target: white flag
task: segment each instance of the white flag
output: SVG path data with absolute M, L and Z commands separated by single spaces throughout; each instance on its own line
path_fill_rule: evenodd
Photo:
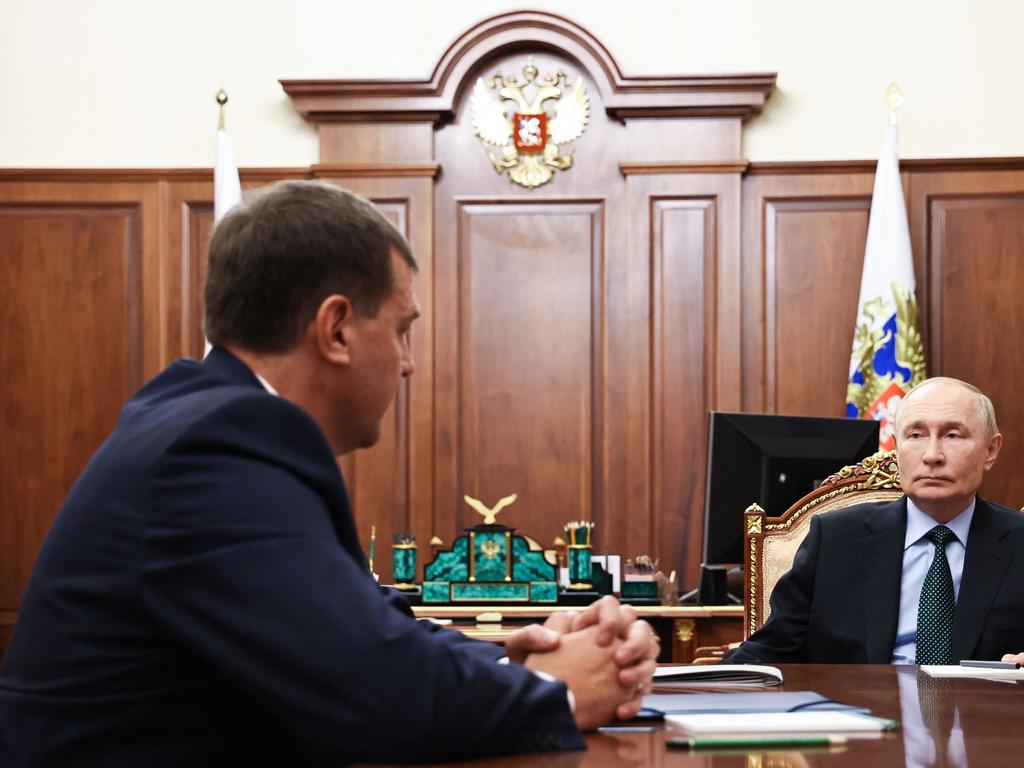
M 222 126 L 216 133 L 215 161 L 214 170 L 214 218 L 215 224 L 221 220 L 225 214 L 241 201 L 241 192 L 239 176 L 230 138 Z M 204 357 L 210 352 L 211 348 L 209 341 L 204 339 Z
M 219 221 L 229 210 L 241 201 L 241 190 L 238 172 L 231 141 L 225 130 L 221 128 L 216 133 L 216 154 L 214 170 L 214 183 L 215 187 L 214 206 L 215 222 Z
M 898 128 L 892 124 L 888 129 L 876 169 L 852 353 L 847 398 L 847 415 L 851 417 L 870 418 L 880 421 L 880 447 L 891 450 L 895 445 L 893 434 L 893 417 L 896 406 L 907 392 L 926 377 L 924 349 L 918 326 L 912 251 L 905 204 L 899 172 L 898 150 Z

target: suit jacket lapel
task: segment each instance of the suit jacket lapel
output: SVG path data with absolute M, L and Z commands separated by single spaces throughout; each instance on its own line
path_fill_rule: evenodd
M 969 534 L 960 588 L 955 610 L 952 643 L 954 660 L 971 658 L 996 593 L 1012 558 L 1002 545 L 1007 530 L 998 526 L 991 508 L 978 496 Z
M 855 547 L 861 583 L 867 663 L 887 663 L 891 661 L 898 622 L 903 551 L 907 516 L 905 497 L 881 506 L 865 520 L 868 533 L 858 540 Z

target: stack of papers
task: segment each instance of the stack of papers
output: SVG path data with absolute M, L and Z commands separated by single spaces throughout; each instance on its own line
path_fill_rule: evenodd
M 730 686 L 763 686 L 778 685 L 782 683 L 782 673 L 778 668 L 770 666 L 748 665 L 732 665 L 719 664 L 703 666 L 687 666 L 679 665 L 659 666 L 654 673 L 654 686 L 678 688 L 687 687 Z
M 889 730 L 895 730 L 898 726 L 895 721 L 863 714 L 843 711 L 803 711 L 797 712 L 768 713 L 667 715 L 665 723 L 694 736 L 750 735 L 775 735 L 784 734 L 792 736 L 817 734 L 858 735 L 877 735 Z
M 972 667 L 956 665 L 921 665 L 920 669 L 932 677 L 967 678 L 973 678 L 1011 681 L 1024 680 L 1024 669 L 999 669 L 980 667 Z

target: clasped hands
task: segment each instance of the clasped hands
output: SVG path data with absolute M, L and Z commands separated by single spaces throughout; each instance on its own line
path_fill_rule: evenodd
M 639 620 L 632 606 L 620 604 L 614 597 L 606 596 L 579 612 L 556 612 L 542 625 L 529 625 L 510 636 L 505 646 L 510 661 L 549 674 L 567 685 L 575 700 L 574 720 L 581 731 L 591 730 L 614 719 L 627 720 L 633 718 L 640 708 L 643 695 L 650 692 L 659 648 L 657 637 L 647 622 Z

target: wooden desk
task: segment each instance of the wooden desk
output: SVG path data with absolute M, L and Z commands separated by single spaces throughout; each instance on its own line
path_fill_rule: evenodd
M 539 768 L 603 768 L 611 766 L 670 768 L 674 766 L 702 766 L 706 768 L 784 768 L 928 765 L 965 765 L 996 768 L 1023 764 L 1021 726 L 1024 721 L 1024 684 L 975 680 L 926 680 L 940 685 L 917 691 L 918 673 L 914 666 L 866 665 L 782 665 L 785 691 L 813 690 L 829 698 L 870 708 L 874 714 L 900 721 L 902 730 L 874 739 L 851 739 L 845 746 L 832 748 L 757 750 L 727 752 L 667 750 L 665 729 L 650 733 L 597 733 L 586 736 L 588 751 L 526 755 L 457 763 L 460 768 Z M 935 741 L 944 743 L 945 760 L 935 759 Z M 922 701 L 932 712 L 922 718 Z M 957 734 L 953 723 L 959 723 L 962 739 Z
M 687 663 L 693 660 L 695 650 L 700 647 L 721 645 L 742 640 L 743 606 L 639 606 L 635 608 L 640 617 L 648 621 L 660 637 L 662 649 L 661 662 Z M 576 607 L 512 606 L 417 606 L 412 609 L 418 618 L 452 619 L 452 627 L 476 638 L 500 643 L 519 627 L 534 622 L 542 622 L 556 611 L 582 610 Z M 477 617 L 485 613 L 500 614 L 501 620 L 478 623 Z

